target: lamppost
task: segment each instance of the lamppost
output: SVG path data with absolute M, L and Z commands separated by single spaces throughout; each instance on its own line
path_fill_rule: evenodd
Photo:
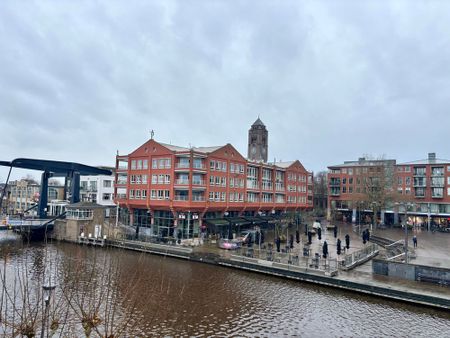
M 431 210 L 430 203 L 427 203 L 427 217 L 428 215 L 427 224 L 427 230 L 430 231 L 431 227 Z
M 371 231 L 373 231 L 374 227 L 376 230 L 376 216 L 377 218 L 376 211 L 376 207 L 378 203 L 376 202 L 372 202 L 373 212 L 373 220 L 371 226 Z
M 44 338 L 45 334 L 45 327 L 46 323 L 48 320 L 48 310 L 52 291 L 55 289 L 56 285 L 53 285 L 50 283 L 46 285 L 43 285 L 43 296 L 45 308 L 44 309 L 44 317 L 42 322 L 41 333 L 40 338 Z
M 405 245 L 404 243 L 405 251 L 405 263 L 408 264 L 408 207 L 413 206 L 413 203 L 400 203 L 398 202 L 395 204 L 403 206 L 405 209 L 405 219 L 404 223 L 405 231 Z
M 116 220 L 115 224 L 116 228 L 118 226 L 119 210 L 120 206 L 119 208 L 119 202 L 117 202 L 116 211 Z

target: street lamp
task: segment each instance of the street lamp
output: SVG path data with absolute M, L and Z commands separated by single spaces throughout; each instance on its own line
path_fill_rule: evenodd
M 404 206 L 405 210 L 405 219 L 404 223 L 405 231 L 405 245 L 404 243 L 405 249 L 405 262 L 407 265 L 408 261 L 408 207 L 413 206 L 413 203 L 400 203 L 398 202 L 395 204 L 399 205 Z
M 44 317 L 42 322 L 41 333 L 40 338 L 44 338 L 45 328 L 46 323 L 48 320 L 48 311 L 51 295 L 53 290 L 55 289 L 56 285 L 52 285 L 50 281 L 50 283 L 46 285 L 43 285 L 43 296 L 45 308 L 44 309 Z
M 376 230 L 376 208 L 375 210 L 377 203 L 378 202 L 372 202 L 373 212 L 373 221 L 371 225 L 371 231 L 373 231 L 374 227 Z

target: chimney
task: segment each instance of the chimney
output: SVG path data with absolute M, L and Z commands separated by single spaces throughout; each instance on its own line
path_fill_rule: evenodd
M 436 159 L 436 153 L 428 153 L 428 160 L 431 161 L 435 161 Z

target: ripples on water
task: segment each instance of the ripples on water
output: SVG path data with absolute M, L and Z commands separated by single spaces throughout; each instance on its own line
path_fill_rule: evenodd
M 139 259 L 138 273 L 144 276 L 145 283 L 138 286 L 128 285 L 137 289 L 143 302 L 137 312 L 140 336 L 184 336 L 205 337 L 209 336 L 258 337 L 296 336 L 309 337 L 450 337 L 450 317 L 448 313 L 420 307 L 323 287 L 225 268 L 148 255 L 143 256 L 134 252 L 120 251 L 112 252 L 100 249 L 89 249 L 69 244 L 50 245 L 60 258 L 91 259 L 96 255 L 121 255 L 121 269 L 130 270 Z M 10 266 L 25 264 L 31 269 L 40 269 L 37 259 L 24 259 L 25 255 L 41 257 L 42 245 L 18 250 L 9 261 Z

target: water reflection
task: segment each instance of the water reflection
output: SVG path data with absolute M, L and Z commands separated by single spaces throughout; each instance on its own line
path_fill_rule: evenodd
M 140 296 L 134 315 L 140 336 L 263 336 L 270 337 L 283 335 L 313 337 L 374 336 L 412 336 L 417 337 L 442 336 L 442 332 L 450 332 L 450 316 L 446 312 L 404 304 L 323 287 L 225 268 L 127 251 L 82 247 L 70 244 L 59 243 L 46 246 L 18 247 L 9 255 L 8 266 L 16 268 L 25 265 L 31 271 L 41 271 L 43 252 L 51 249 L 62 271 L 68 268 L 68 262 L 99 264 L 118 258 L 120 263 L 113 275 L 118 287 L 118 297 L 114 298 L 119 304 L 123 316 L 131 289 Z M 86 280 L 85 286 L 89 287 L 92 281 Z M 78 268 L 85 266 L 79 263 Z

